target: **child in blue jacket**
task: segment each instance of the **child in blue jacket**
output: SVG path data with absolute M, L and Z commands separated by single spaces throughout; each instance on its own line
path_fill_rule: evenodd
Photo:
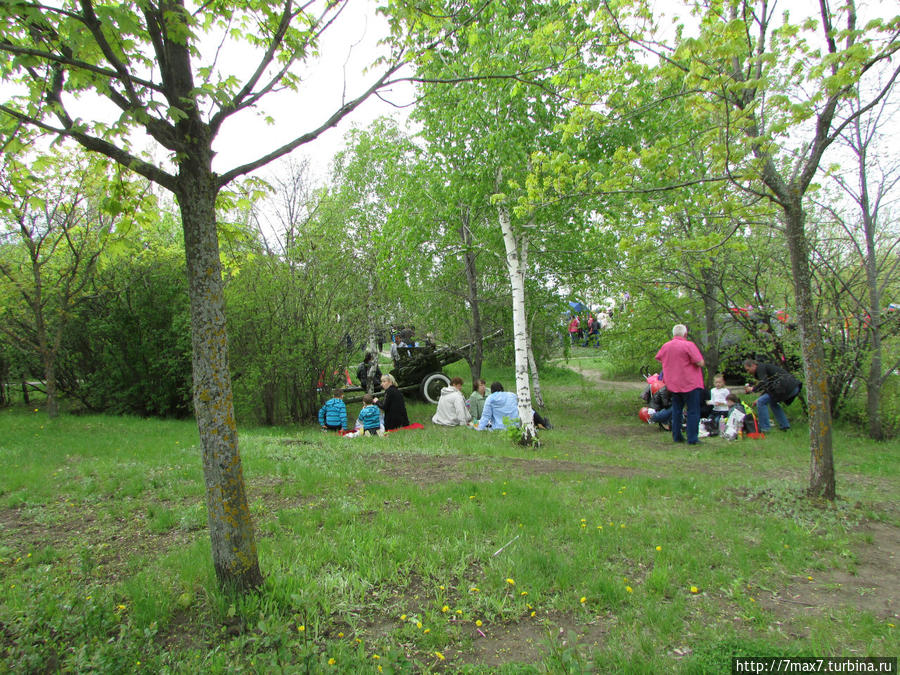
M 376 398 L 371 394 L 365 394 L 362 399 L 364 406 L 361 410 L 358 417 L 356 426 L 365 434 L 377 435 L 382 428 L 381 410 L 375 404 Z
M 318 421 L 323 430 L 330 431 L 339 431 L 347 428 L 347 420 L 346 405 L 343 400 L 344 390 L 339 388 L 333 391 L 333 398 L 329 399 L 320 409 L 318 413 Z

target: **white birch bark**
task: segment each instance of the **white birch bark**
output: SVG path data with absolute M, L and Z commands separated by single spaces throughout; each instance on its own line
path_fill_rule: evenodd
M 528 351 L 528 327 L 525 303 L 525 274 L 527 262 L 527 241 L 519 239 L 513 231 L 508 209 L 501 203 L 498 207 L 498 215 L 505 246 L 507 267 L 510 279 L 513 309 L 513 321 L 516 385 L 523 443 L 529 445 L 536 436 L 536 430 L 533 420 L 528 370 L 529 366 Z
M 532 344 L 533 327 L 534 314 L 532 320 L 532 324 L 529 325 L 529 329 L 527 335 L 527 353 L 532 385 L 533 385 L 534 401 L 539 407 L 544 407 L 544 402 L 541 389 L 539 373 L 534 355 Z

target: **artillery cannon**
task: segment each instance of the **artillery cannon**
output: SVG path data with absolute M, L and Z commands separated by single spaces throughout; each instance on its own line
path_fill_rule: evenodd
M 450 378 L 441 371 L 444 367 L 465 358 L 464 352 L 472 346 L 471 343 L 460 347 L 445 346 L 437 347 L 432 344 L 413 347 L 398 347 L 394 367 L 390 372 L 396 381 L 399 389 L 407 393 L 414 393 L 427 402 L 436 405 L 440 398 L 441 389 L 450 386 Z M 350 393 L 362 391 L 361 387 L 344 387 L 345 392 Z M 483 339 L 490 339 L 500 334 L 503 330 L 498 330 Z M 357 396 L 344 399 L 348 402 L 357 402 Z
M 438 404 L 442 388 L 450 386 L 450 379 L 442 371 L 443 367 L 465 358 L 465 351 L 471 348 L 474 343 L 470 343 L 461 347 L 427 345 L 420 347 L 399 347 L 394 369 L 390 371 L 402 391 L 416 391 L 421 398 L 430 403 Z M 483 338 L 483 340 L 489 340 L 501 334 L 503 330 L 498 330 Z

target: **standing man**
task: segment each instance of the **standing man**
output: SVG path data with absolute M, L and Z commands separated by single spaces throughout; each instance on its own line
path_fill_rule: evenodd
M 705 364 L 703 357 L 696 345 L 686 339 L 687 327 L 681 323 L 673 327 L 673 338 L 662 346 L 655 357 L 662 365 L 662 371 L 666 386 L 672 397 L 672 410 L 671 427 L 674 442 L 683 442 L 681 428 L 683 407 L 687 406 L 687 444 L 698 444 L 698 439 L 701 398 L 704 386 L 702 369 Z
M 769 406 L 782 432 L 790 429 L 790 424 L 783 409 L 778 403 L 790 404 L 799 395 L 801 384 L 796 378 L 784 369 L 774 364 L 768 363 L 759 363 L 752 359 L 746 359 L 743 364 L 747 373 L 757 379 L 757 385 L 745 385 L 745 393 L 761 392 L 760 397 L 752 403 L 757 407 L 760 431 L 765 432 L 770 430 Z

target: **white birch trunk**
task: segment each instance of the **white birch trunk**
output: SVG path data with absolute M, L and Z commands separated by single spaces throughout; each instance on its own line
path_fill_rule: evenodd
M 540 383 L 539 373 L 534 355 L 532 344 L 532 339 L 533 331 L 531 327 L 533 324 L 534 314 L 532 318 L 532 323 L 529 327 L 527 338 L 527 354 L 531 377 L 531 381 L 533 385 L 534 401 L 538 406 L 543 408 L 545 404 L 542 395 Z
M 513 231 L 508 209 L 502 203 L 497 209 L 505 246 L 507 267 L 510 279 L 513 309 L 513 324 L 516 382 L 516 390 L 521 424 L 523 444 L 531 445 L 536 436 L 536 430 L 533 420 L 528 370 L 529 366 L 528 351 L 528 327 L 525 303 L 525 275 L 527 260 L 527 241 L 519 241 Z

